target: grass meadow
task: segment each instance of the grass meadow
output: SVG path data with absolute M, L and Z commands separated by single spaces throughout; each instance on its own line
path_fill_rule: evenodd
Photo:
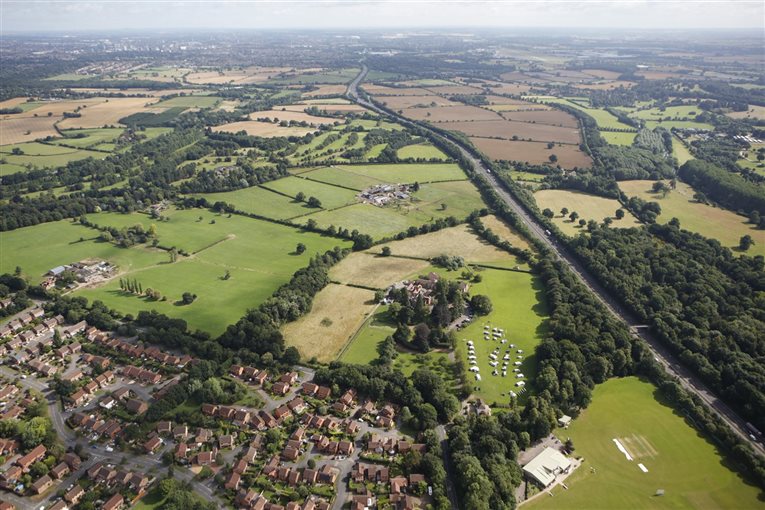
M 610 199 L 576 191 L 558 190 L 539 190 L 534 196 L 540 209 L 550 208 L 555 214 L 553 221 L 567 235 L 576 236 L 579 232 L 586 231 L 586 227 L 579 227 L 578 223 L 579 219 L 594 220 L 601 223 L 605 217 L 611 217 L 613 221 L 612 228 L 620 227 L 625 228 L 637 226 L 641 223 L 615 199 Z M 576 222 L 569 221 L 568 215 L 563 216 L 559 213 L 563 207 L 567 207 L 570 213 L 575 211 L 580 215 Z M 615 211 L 620 208 L 624 209 L 625 215 L 620 221 L 615 218 Z
M 756 242 L 746 253 L 751 256 L 758 255 L 765 255 L 765 241 L 757 242 L 764 237 L 761 230 L 756 229 L 755 225 L 749 224 L 748 219 L 724 208 L 716 207 L 701 203 L 693 199 L 694 189 L 685 183 L 679 181 L 675 190 L 671 191 L 665 196 L 651 192 L 653 181 L 647 180 L 619 181 L 619 188 L 628 196 L 637 196 L 645 200 L 658 202 L 661 207 L 661 213 L 657 221 L 667 222 L 674 217 L 680 221 L 681 228 L 698 233 L 710 238 L 716 239 L 725 246 L 737 250 L 740 238 L 744 235 L 751 235 Z
M 554 497 L 543 495 L 523 506 L 535 509 L 639 509 L 745 509 L 762 507 L 757 488 L 746 483 L 727 467 L 727 461 L 716 447 L 690 426 L 665 403 L 652 384 L 633 377 L 612 379 L 594 388 L 591 405 L 566 429 L 556 431 L 561 441 L 570 436 L 576 449 L 575 455 L 584 457 L 584 464 L 566 480 L 568 491 L 560 487 L 553 489 Z M 612 440 L 617 439 L 628 449 L 635 460 L 629 462 Z M 638 467 L 639 462 L 649 470 L 644 474 Z M 655 496 L 657 489 L 664 489 L 664 496 Z

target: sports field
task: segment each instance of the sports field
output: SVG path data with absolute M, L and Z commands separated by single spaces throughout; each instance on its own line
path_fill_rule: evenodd
M 586 227 L 579 227 L 579 219 L 594 220 L 600 224 L 607 217 L 613 218 L 612 228 L 620 227 L 625 228 L 640 225 L 639 221 L 616 200 L 593 195 L 576 191 L 558 190 L 549 189 L 538 191 L 533 194 L 541 211 L 546 208 L 551 209 L 555 214 L 553 221 L 564 233 L 574 236 L 581 232 L 586 231 Z M 624 209 L 625 215 L 620 221 L 615 218 L 615 211 L 620 208 Z M 570 222 L 569 215 L 573 212 L 578 212 L 579 218 L 574 222 Z M 560 212 L 565 207 L 570 212 L 564 217 Z
M 725 246 L 732 248 L 737 248 L 740 238 L 744 235 L 751 235 L 756 242 L 746 253 L 751 256 L 758 255 L 765 255 L 765 241 L 757 242 L 765 237 L 763 231 L 756 229 L 754 225 L 747 223 L 748 219 L 729 210 L 700 203 L 693 199 L 694 191 L 688 184 L 678 181 L 676 189 L 670 192 L 664 197 L 651 191 L 653 181 L 645 180 L 635 180 L 633 181 L 619 181 L 619 187 L 628 196 L 637 196 L 643 199 L 658 202 L 662 212 L 657 221 L 667 222 L 674 217 L 680 221 L 681 228 L 718 240 Z
M 316 295 L 310 312 L 296 321 L 285 325 L 282 329 L 286 345 L 297 347 L 303 359 L 307 360 L 316 357 L 319 362 L 329 362 L 335 359 L 341 350 L 376 307 L 373 291 L 343 285 L 329 284 Z
M 591 405 L 566 429 L 556 431 L 560 440 L 571 438 L 576 449 L 575 455 L 584 457 L 584 464 L 566 480 L 568 491 L 560 487 L 553 489 L 554 497 L 543 494 L 523 507 L 528 508 L 613 510 L 618 509 L 751 509 L 763 507 L 757 488 L 746 483 L 726 466 L 726 461 L 714 445 L 705 439 L 664 403 L 653 385 L 633 377 L 610 380 L 594 388 Z M 635 460 L 629 462 L 612 440 L 618 439 Z M 658 488 L 665 491 L 664 496 L 654 496 Z M 647 468 L 646 474 L 639 469 L 638 462 Z

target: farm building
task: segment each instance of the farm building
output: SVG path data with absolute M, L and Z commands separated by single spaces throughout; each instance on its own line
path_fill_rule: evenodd
M 529 478 L 544 487 L 548 486 L 554 482 L 556 476 L 561 473 L 567 473 L 571 466 L 571 461 L 554 448 L 548 447 L 523 467 L 524 474 Z

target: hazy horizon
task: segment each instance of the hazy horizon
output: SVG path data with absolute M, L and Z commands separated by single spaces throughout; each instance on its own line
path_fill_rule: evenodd
M 154 30 L 172 32 L 187 30 L 267 30 L 302 29 L 351 30 L 355 29 L 400 30 L 465 28 L 470 29 L 537 29 L 554 28 L 564 30 L 661 30 L 672 31 L 695 30 L 762 30 L 765 23 L 765 2 L 753 0 L 718 1 L 646 0 L 545 0 L 537 2 L 505 0 L 457 1 L 389 0 L 313 0 L 283 1 L 263 0 L 211 2 L 207 1 L 27 1 L 5 0 L 0 5 L 0 32 L 17 34 Z

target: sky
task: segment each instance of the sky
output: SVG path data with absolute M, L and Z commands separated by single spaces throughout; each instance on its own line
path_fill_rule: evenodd
M 759 0 L 434 0 L 236 0 L 204 1 L 143 0 L 0 0 L 0 35 L 15 32 L 45 32 L 129 30 L 141 29 L 162 30 L 195 29 L 380 28 L 508 27 L 560 27 L 614 29 L 637 28 L 675 29 L 698 28 L 755 28 L 765 31 L 765 1 Z

